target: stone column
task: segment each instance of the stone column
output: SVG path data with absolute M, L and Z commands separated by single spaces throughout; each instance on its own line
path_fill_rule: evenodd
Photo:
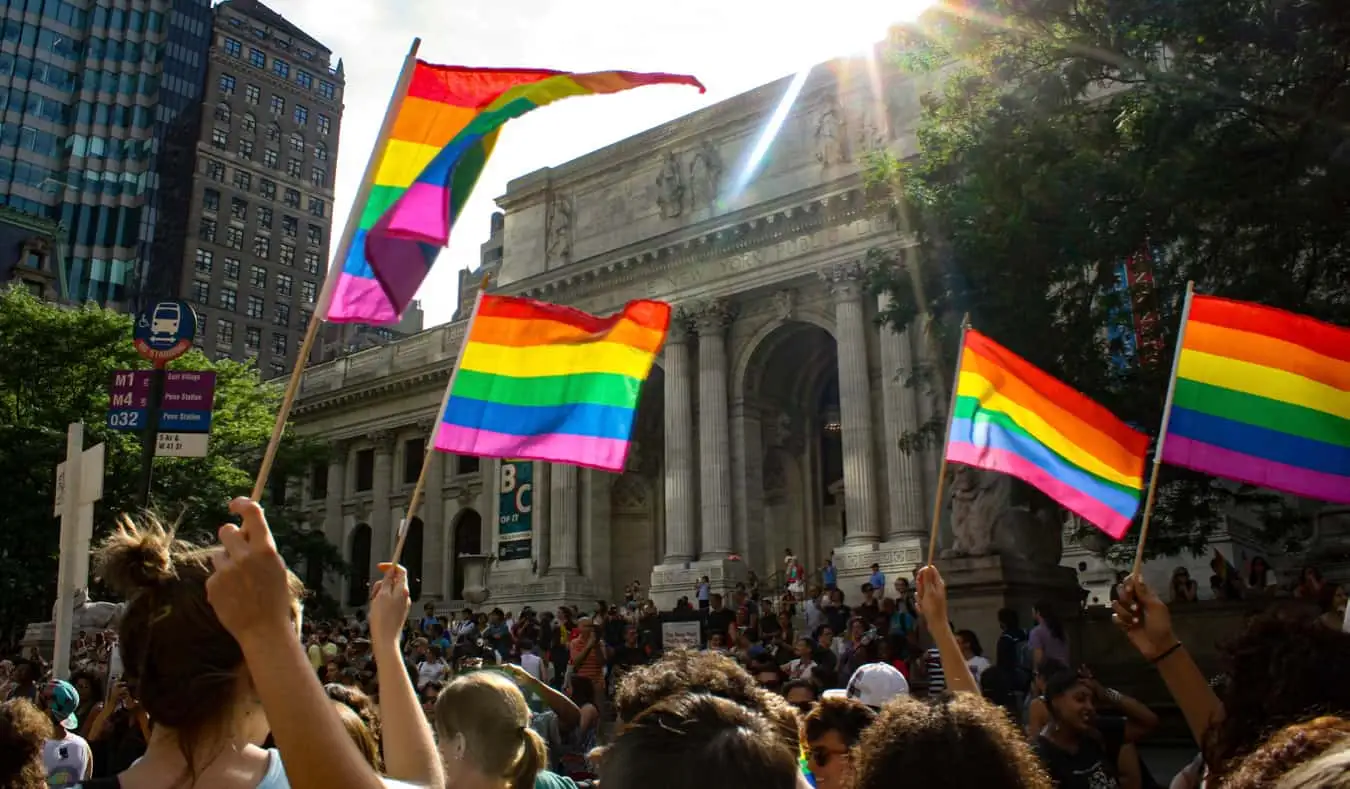
M 700 461 L 701 543 L 700 560 L 723 559 L 732 554 L 733 532 L 731 516 L 729 401 L 727 374 L 728 363 L 725 342 L 726 331 L 734 315 L 729 305 L 719 299 L 701 305 L 689 314 L 699 336 L 699 416 L 698 420 Z
M 554 575 L 573 575 L 578 572 L 579 510 L 579 482 L 578 467 L 565 464 L 550 464 L 549 512 L 550 516 L 550 561 L 549 574 Z
M 396 436 L 390 431 L 377 431 L 367 435 L 374 444 L 372 507 L 371 523 L 372 531 L 372 542 L 370 574 L 372 581 L 380 577 L 376 565 L 390 558 L 393 546 L 393 531 L 391 521 L 390 496 L 393 482 L 393 454 Z
M 535 576 L 545 576 L 550 568 L 552 526 L 551 519 L 551 464 L 544 462 L 535 462 L 533 470 L 534 499 L 532 547 L 535 564 Z
M 874 497 L 873 426 L 866 340 L 868 328 L 863 306 L 863 268 L 859 261 L 831 264 L 821 274 L 834 296 L 837 340 L 845 506 L 847 529 L 846 545 L 858 545 L 876 542 L 879 535 Z
M 887 539 L 926 535 L 925 504 L 932 504 L 925 498 L 923 454 L 903 451 L 898 443 L 901 437 L 919 429 L 918 390 L 905 383 L 914 372 L 913 331 L 898 333 L 889 324 L 880 329 L 880 351 L 883 379 L 883 412 L 885 429 L 886 485 L 888 504 Z M 890 294 L 881 294 L 879 308 L 884 311 L 890 306 Z
M 343 549 L 343 521 L 342 510 L 346 495 L 346 466 L 348 446 L 344 441 L 329 442 L 330 456 L 327 472 L 326 492 L 323 529 L 326 539 L 341 550 Z
M 446 539 L 444 521 L 444 454 L 433 450 L 424 458 L 426 478 L 423 500 L 416 515 L 423 520 L 423 532 L 422 597 L 441 594 L 445 569 L 443 558 Z M 422 422 L 417 426 L 422 435 L 429 435 L 431 428 L 430 422 Z
M 687 326 L 683 320 L 672 321 L 663 352 L 665 443 L 665 548 L 664 563 L 673 565 L 686 563 L 695 557 L 694 509 L 697 495 L 694 483 L 694 466 L 692 390 Z

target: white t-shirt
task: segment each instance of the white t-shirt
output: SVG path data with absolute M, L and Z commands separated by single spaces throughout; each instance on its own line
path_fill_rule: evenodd
M 531 652 L 523 652 L 520 657 L 521 665 L 526 672 L 543 682 L 547 681 L 544 672 L 544 667 L 542 659 L 537 655 Z
M 88 743 L 80 736 L 67 732 L 65 738 L 45 740 L 43 751 L 43 759 L 48 778 L 48 787 L 68 787 L 80 784 L 88 774 L 91 764 L 91 752 Z
M 444 677 L 448 670 L 448 665 L 443 661 L 424 661 L 417 664 L 418 674 L 417 688 L 420 690 L 426 686 L 429 682 L 440 680 Z
M 991 662 L 986 658 L 982 656 L 975 656 L 966 661 L 969 668 L 978 687 L 982 675 L 985 670 L 991 667 Z

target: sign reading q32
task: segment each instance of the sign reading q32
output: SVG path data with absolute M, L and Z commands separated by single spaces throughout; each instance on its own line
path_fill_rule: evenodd
M 133 333 L 133 343 L 140 355 L 159 367 L 182 356 L 191 348 L 197 329 L 198 319 L 191 305 L 184 301 L 161 301 L 137 315 Z

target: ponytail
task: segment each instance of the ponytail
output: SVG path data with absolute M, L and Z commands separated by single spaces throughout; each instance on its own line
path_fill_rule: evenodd
M 527 726 L 522 728 L 522 747 L 518 758 L 511 768 L 507 777 L 511 789 L 533 789 L 538 775 L 547 766 L 547 751 L 545 743 L 539 734 L 531 728 Z

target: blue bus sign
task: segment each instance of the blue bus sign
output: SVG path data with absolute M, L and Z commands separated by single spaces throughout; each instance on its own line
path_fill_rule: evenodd
M 190 349 L 197 330 L 197 317 L 191 305 L 184 301 L 161 301 L 137 315 L 133 335 L 134 345 L 142 357 L 161 367 L 168 362 L 181 357 Z

